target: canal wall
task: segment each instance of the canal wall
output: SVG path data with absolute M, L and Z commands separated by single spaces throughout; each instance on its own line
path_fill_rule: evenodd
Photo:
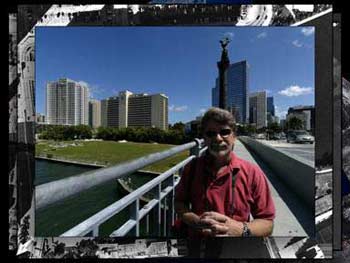
M 310 209 L 313 209 L 315 204 L 315 170 L 313 165 L 309 162 L 292 154 L 288 154 L 256 140 L 246 136 L 240 136 L 239 139 L 247 148 L 253 152 L 272 169 L 272 170 L 293 192 L 299 196 Z

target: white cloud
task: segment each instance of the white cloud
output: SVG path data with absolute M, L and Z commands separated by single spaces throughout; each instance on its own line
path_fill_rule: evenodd
M 306 36 L 310 36 L 310 35 L 314 34 L 315 28 L 313 27 L 305 27 L 301 29 L 301 33 Z
M 97 96 L 102 95 L 104 95 L 102 94 L 106 91 L 98 85 L 92 85 L 89 87 L 90 95 L 93 99 L 94 98 Z
M 201 113 L 199 114 L 203 114 L 208 110 L 204 108 L 203 108 L 202 109 L 201 108 L 199 112 Z
M 265 32 L 263 32 L 257 35 L 258 40 L 259 39 L 262 38 L 266 38 L 267 37 L 267 33 Z
M 301 87 L 297 85 L 292 86 L 288 87 L 287 88 L 278 92 L 278 94 L 290 97 L 311 94 L 313 93 L 313 88 L 309 87 Z
M 189 107 L 185 105 L 176 107 L 173 105 L 171 105 L 168 107 L 169 111 L 176 112 L 183 112 L 187 110 L 188 108 Z
M 293 45 L 299 48 L 303 46 L 303 44 L 298 41 L 300 40 L 294 40 L 292 43 Z
M 83 81 L 78 81 L 78 84 L 85 86 L 89 86 L 87 87 L 91 86 L 87 83 Z
M 277 106 L 275 106 L 275 115 L 279 117 L 279 119 L 285 119 L 287 114 L 287 110 L 284 109 Z

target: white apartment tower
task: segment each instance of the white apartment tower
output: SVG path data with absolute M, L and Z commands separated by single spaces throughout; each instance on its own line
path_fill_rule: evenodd
M 48 124 L 71 125 L 78 125 L 82 124 L 87 125 L 89 124 L 89 89 L 86 84 L 65 78 L 63 78 L 56 81 L 48 82 L 46 89 L 46 110 L 47 122 Z

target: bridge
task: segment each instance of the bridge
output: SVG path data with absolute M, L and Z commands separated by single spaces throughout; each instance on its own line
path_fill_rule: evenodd
M 44 208 L 59 201 L 106 182 L 122 178 L 144 167 L 189 149 L 191 154 L 184 160 L 127 195 L 69 230 L 61 234 L 62 237 L 79 236 L 99 236 L 99 226 L 115 215 L 125 209 L 129 209 L 130 218 L 119 228 L 110 233 L 110 237 L 130 235 L 138 237 L 140 233 L 140 221 L 146 217 L 146 235 L 167 237 L 171 236 L 170 228 L 177 216 L 174 210 L 174 191 L 184 166 L 194 158 L 203 154 L 206 149 L 203 144 L 203 140 L 197 139 L 195 141 L 169 149 L 165 151 L 153 154 L 125 163 L 84 173 L 80 175 L 36 186 L 36 209 Z M 236 142 L 234 150 L 238 156 L 258 165 L 266 174 L 276 207 L 276 217 L 272 236 L 306 236 L 313 235 L 314 227 L 314 215 L 312 207 L 314 203 L 313 191 L 302 193 L 314 188 L 313 179 L 314 174 L 312 166 L 304 163 L 295 156 L 291 157 L 284 154 L 287 162 L 291 163 L 297 173 L 294 177 L 304 177 L 301 184 L 293 180 L 293 175 L 286 171 L 281 174 L 281 168 L 272 166 L 270 161 L 258 154 L 268 155 L 277 162 L 283 157 L 281 152 L 247 137 L 241 137 Z M 144 205 L 140 203 L 141 197 L 148 193 L 152 193 L 153 198 Z M 149 233 L 152 223 L 156 233 Z M 151 213 L 156 220 L 149 221 Z M 311 185 L 302 186 L 306 183 L 312 181 Z M 311 201 L 306 199 L 311 197 Z

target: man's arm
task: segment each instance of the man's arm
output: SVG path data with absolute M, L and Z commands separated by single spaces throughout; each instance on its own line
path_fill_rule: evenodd
M 255 219 L 252 221 L 247 223 L 248 228 L 250 229 L 251 233 L 253 236 L 266 237 L 271 235 L 273 230 L 273 220 L 261 219 Z
M 188 206 L 183 203 L 183 202 L 175 200 L 175 210 L 178 215 L 183 222 L 188 225 L 192 227 L 197 225 L 198 224 L 200 220 L 199 216 L 189 210 Z

